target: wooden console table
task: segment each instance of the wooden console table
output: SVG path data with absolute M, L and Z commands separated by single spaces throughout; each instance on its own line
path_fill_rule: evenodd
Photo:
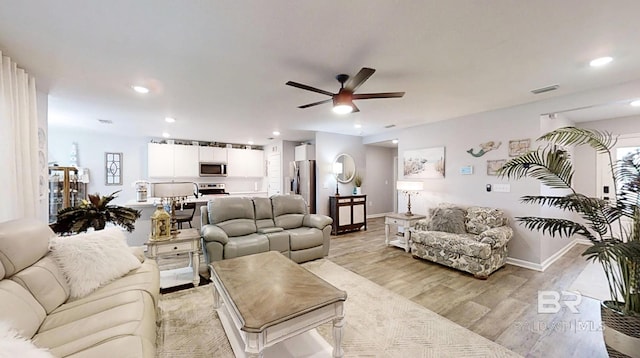
M 385 215 L 385 242 L 387 246 L 391 245 L 405 249 L 406 252 L 410 252 L 411 233 L 409 229 L 411 227 L 419 220 L 427 218 L 423 215 L 415 215 L 408 216 L 403 213 L 390 213 Z M 403 227 L 404 231 L 403 236 L 394 240 L 390 240 L 390 225 L 394 225 L 398 227 Z
M 336 235 L 352 231 L 356 231 L 362 228 L 367 229 L 366 218 L 366 195 L 356 195 L 352 196 L 330 196 L 330 217 L 333 219 L 331 235 Z

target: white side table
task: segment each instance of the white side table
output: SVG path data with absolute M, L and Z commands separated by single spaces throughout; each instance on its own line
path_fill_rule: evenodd
M 390 245 L 402 248 L 407 252 L 410 252 L 411 233 L 409 229 L 411 227 L 419 220 L 427 218 L 423 215 L 415 215 L 408 216 L 403 213 L 390 213 L 385 215 L 385 242 L 388 247 Z M 398 227 L 403 227 L 404 236 L 390 241 L 390 225 L 394 225 Z
M 199 255 L 200 251 L 200 232 L 196 229 L 182 229 L 177 236 L 168 240 L 156 241 L 147 240 L 146 244 L 148 249 L 148 254 L 151 259 L 155 259 L 160 256 L 173 255 L 183 253 L 188 253 L 190 258 L 191 268 L 193 272 L 193 277 L 192 281 L 194 286 L 198 286 L 200 281 L 199 272 L 200 259 Z M 164 288 L 175 286 L 180 283 L 173 282 L 173 284 L 163 284 L 163 276 L 161 273 L 161 287 Z M 177 269 L 176 271 L 182 271 L 185 269 Z

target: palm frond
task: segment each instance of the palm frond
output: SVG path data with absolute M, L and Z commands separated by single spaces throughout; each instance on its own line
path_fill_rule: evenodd
M 517 217 L 516 220 L 523 224 L 527 229 L 532 230 L 540 231 L 544 234 L 547 234 L 553 237 L 559 236 L 560 237 L 570 237 L 577 234 L 582 236 L 593 242 L 598 242 L 599 240 L 583 225 L 567 219 L 550 218 L 540 217 Z
M 536 151 L 528 152 L 505 163 L 498 172 L 498 175 L 510 179 L 521 179 L 525 177 L 531 177 L 540 181 L 544 184 L 552 188 L 567 189 L 572 189 L 571 185 L 573 176 L 573 169 L 568 152 L 551 147 L 547 147 Z
M 607 131 L 600 131 L 591 129 L 579 128 L 571 126 L 562 127 L 545 134 L 537 139 L 539 141 L 547 141 L 554 144 L 562 146 L 578 146 L 586 144 L 590 146 L 600 153 L 607 153 L 614 147 L 617 141 L 617 138 Z

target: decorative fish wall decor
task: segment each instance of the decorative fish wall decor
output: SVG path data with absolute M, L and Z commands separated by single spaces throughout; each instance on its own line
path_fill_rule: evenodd
M 467 154 L 468 153 L 475 157 L 480 157 L 487 153 L 488 152 L 499 148 L 502 142 L 498 142 L 490 141 L 489 142 L 483 143 L 478 146 L 480 146 L 480 150 L 478 150 L 475 154 L 474 152 L 474 148 L 467 150 Z

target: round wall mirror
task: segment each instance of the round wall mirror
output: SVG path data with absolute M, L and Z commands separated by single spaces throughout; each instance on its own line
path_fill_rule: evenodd
M 355 160 L 348 154 L 344 154 L 344 153 L 337 156 L 333 163 L 333 172 L 336 177 L 338 182 L 343 183 L 348 183 L 352 181 L 356 173 Z

